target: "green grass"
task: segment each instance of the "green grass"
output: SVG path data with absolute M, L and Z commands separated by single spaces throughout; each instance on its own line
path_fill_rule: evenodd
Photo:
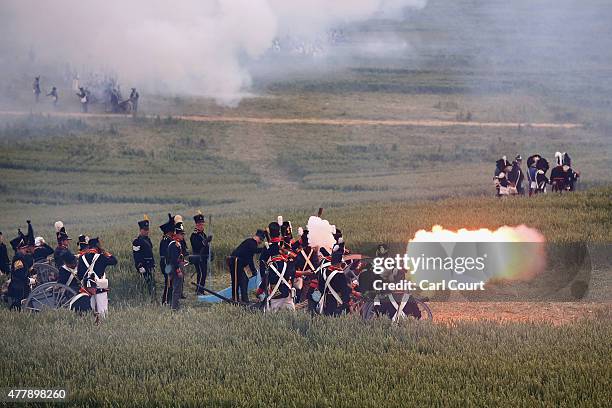
M 0 346 L 5 357 L 0 365 L 0 386 L 67 387 L 70 402 L 76 405 L 102 405 L 141 406 L 146 405 L 269 406 L 331 406 L 356 407 L 433 405 L 438 406 L 605 406 L 610 396 L 610 349 L 612 345 L 612 325 L 609 313 L 590 320 L 559 327 L 541 324 L 460 323 L 452 326 L 409 323 L 394 326 L 387 320 L 364 322 L 354 318 L 311 318 L 305 314 L 262 315 L 225 305 L 173 313 L 165 309 L 140 307 L 113 309 L 109 318 L 99 327 L 92 326 L 90 318 L 64 313 L 29 316 L 0 311 L 2 322 L 20 334 L 18 342 L 11 336 L 0 336 Z
M 407 42 L 412 50 L 402 56 L 360 58 L 350 61 L 327 60 L 328 67 L 291 68 L 288 76 L 254 74 L 254 93 L 235 107 L 216 106 L 210 98 L 153 95 L 142 90 L 140 108 L 143 114 L 160 115 L 152 118 L 54 119 L 48 99 L 34 107 L 28 71 L 40 70 L 46 86 L 55 82 L 60 90 L 60 112 L 79 112 L 78 100 L 58 70 L 29 65 L 20 78 L 0 77 L 0 110 L 21 110 L 35 114 L 20 118 L 0 116 L 0 228 L 8 239 L 27 219 L 52 243 L 54 221 L 62 219 L 72 237 L 85 233 L 100 238 L 119 259 L 119 265 L 109 269 L 111 316 L 97 328 L 90 317 L 70 313 L 14 314 L 0 307 L 0 386 L 67 387 L 73 406 L 213 405 L 213 406 L 609 406 L 611 375 L 612 317 L 609 310 L 591 319 L 557 327 L 546 324 L 475 322 L 450 325 L 405 323 L 395 327 L 385 320 L 366 322 L 350 317 L 340 319 L 310 318 L 305 314 L 261 315 L 222 305 L 200 305 L 188 287 L 185 308 L 176 314 L 149 302 L 133 267 L 130 243 L 145 212 L 155 227 L 165 220 L 167 212 L 184 214 L 188 231 L 197 208 L 214 217 L 215 273 L 209 282 L 214 289 L 229 285 L 221 259 L 256 229 L 282 215 L 298 227 L 322 205 L 325 217 L 341 228 L 352 251 L 372 254 L 376 242 L 405 242 L 418 230 L 438 224 L 453 229 L 525 224 L 540 230 L 553 244 L 578 242 L 600 246 L 592 253 L 593 271 L 609 272 L 609 262 L 605 264 L 612 238 L 609 48 L 589 35 L 598 29 L 605 40 L 610 8 L 595 0 L 570 15 L 573 23 L 563 32 L 577 35 L 576 42 L 538 32 L 542 26 L 528 1 L 511 5 L 516 13 L 501 12 L 492 23 L 487 12 L 508 11 L 507 3 L 431 1 L 407 22 L 371 21 L 348 32 L 349 44 L 358 45 L 363 31 Z M 578 194 L 539 196 L 534 198 L 494 199 L 492 183 L 494 161 L 502 155 L 542 153 L 551 160 L 556 150 L 569 152 L 582 175 Z M 192 122 L 174 119 L 172 115 L 222 115 L 270 118 L 403 119 L 455 120 L 470 114 L 472 122 L 575 122 L 584 125 L 575 129 L 321 125 Z M 512 52 L 513 42 L 499 43 L 499 37 L 528 41 L 530 53 Z M 588 20 L 588 13 L 599 7 L 598 18 Z M 481 59 L 493 47 L 495 60 Z M 154 242 L 160 239 L 157 228 L 152 233 Z

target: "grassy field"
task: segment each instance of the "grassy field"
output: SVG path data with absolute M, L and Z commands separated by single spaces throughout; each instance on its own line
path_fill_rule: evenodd
M 404 22 L 377 20 L 347 29 L 345 48 L 358 47 L 370 36 L 409 44 L 409 52 L 349 59 L 339 54 L 322 62 L 284 61 L 275 72 L 253 63 L 253 92 L 236 106 L 217 106 L 212 99 L 181 95 L 154 95 L 141 90 L 139 117 L 99 117 L 78 115 L 79 103 L 57 68 L 25 64 L 20 77 L 0 77 L 0 229 L 8 239 L 31 218 L 37 234 L 54 243 L 53 222 L 63 220 L 70 235 L 100 236 L 104 246 L 118 257 L 120 263 L 107 271 L 111 286 L 109 318 L 96 327 L 92 317 L 63 312 L 42 314 L 12 313 L 0 304 L 0 351 L 0 387 L 65 387 L 74 406 L 417 406 L 607 406 L 611 397 L 612 309 L 609 304 L 612 244 L 612 138 L 609 25 L 612 8 L 603 0 L 588 0 L 569 16 L 558 16 L 552 0 L 539 3 L 468 0 L 460 3 L 432 0 L 420 14 L 407 16 Z M 438 224 L 450 229 L 526 224 L 541 231 L 551 245 L 577 245 L 588 253 L 589 302 L 562 302 L 562 295 L 546 304 L 434 302 L 434 323 L 406 322 L 395 325 L 384 319 L 365 322 L 351 316 L 334 319 L 311 317 L 304 313 L 265 315 L 222 305 L 206 305 L 197 301 L 190 284 L 183 310 L 174 314 L 150 300 L 132 263 L 131 242 L 144 213 L 152 219 L 154 243 L 168 212 L 182 214 L 191 230 L 191 216 L 199 209 L 213 216 L 215 268 L 208 285 L 217 290 L 229 284 L 221 260 L 246 237 L 281 214 L 298 228 L 321 206 L 325 217 L 342 229 L 349 249 L 371 255 L 377 243 L 405 243 L 419 230 Z M 568 151 L 581 177 L 576 194 L 496 199 L 492 183 L 494 163 L 499 157 L 540 153 L 553 160 L 555 151 Z M 397 126 L 386 123 L 288 123 L 184 120 L 177 115 L 234 118 L 459 121 L 464 125 Z M 31 78 L 42 71 L 44 87 L 53 82 L 60 88 L 60 106 L 54 111 L 48 102 L 32 104 Z M 533 9 L 550 4 L 554 18 L 542 25 Z M 535 127 L 518 123 L 570 123 L 576 127 Z M 24 62 L 0 59 L 0 73 L 8 64 Z M 482 126 L 479 122 L 514 124 L 500 127 Z M 568 273 L 553 262 L 550 273 Z M 100 114 L 104 109 L 93 104 L 90 111 Z
M 169 406 L 331 406 L 356 407 L 433 405 L 440 406 L 606 406 L 610 396 L 610 354 L 612 327 L 609 314 L 563 326 L 525 324 L 467 323 L 448 325 L 403 324 L 395 326 L 385 319 L 366 323 L 354 318 L 329 319 L 311 318 L 304 314 L 266 316 L 231 307 L 217 306 L 207 309 L 192 309 L 174 315 L 166 309 L 142 307 L 116 310 L 100 328 L 92 326 L 89 319 L 66 313 L 29 316 L 0 311 L 2 322 L 21 334 L 18 342 L 11 336 L 0 336 L 4 357 L 0 369 L 0 386 L 30 386 L 67 387 L 71 403 L 81 406 L 111 405 L 116 406 L 164 405 Z

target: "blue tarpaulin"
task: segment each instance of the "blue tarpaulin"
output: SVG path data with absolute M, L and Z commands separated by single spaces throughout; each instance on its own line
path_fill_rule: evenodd
M 199 301 L 210 303 L 218 303 L 223 301 L 223 300 L 213 295 L 201 295 L 197 297 Z M 248 287 L 249 291 L 255 290 L 259 285 L 261 281 L 259 273 L 257 275 L 249 278 Z M 232 291 L 231 286 L 216 292 L 225 297 L 231 299 L 232 297 Z

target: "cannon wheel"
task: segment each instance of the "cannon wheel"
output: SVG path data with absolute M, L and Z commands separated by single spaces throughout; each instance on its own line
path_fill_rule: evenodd
M 412 296 L 412 301 L 416 303 L 417 306 L 421 313 L 421 318 L 418 320 L 433 320 L 433 315 L 431 310 L 429 306 L 422 300 Z M 362 307 L 360 311 L 361 316 L 365 320 L 369 320 L 373 318 L 377 315 L 375 310 L 373 301 L 367 301 Z
M 53 266 L 48 263 L 44 262 L 37 262 L 32 267 L 35 271 L 37 282 L 41 284 L 48 283 L 48 282 L 56 280 L 59 274 L 58 270 Z
M 68 286 L 57 282 L 49 282 L 35 287 L 26 300 L 25 305 L 26 310 L 34 311 L 55 310 L 64 308 L 69 310 L 70 300 L 77 294 L 74 290 Z

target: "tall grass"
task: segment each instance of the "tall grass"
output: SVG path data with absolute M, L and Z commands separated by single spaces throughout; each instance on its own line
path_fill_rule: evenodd
M 59 387 L 68 389 L 69 401 L 76 405 L 113 405 L 132 406 L 155 405 L 258 406 L 410 406 L 419 405 L 456 406 L 474 405 L 553 406 L 605 406 L 610 396 L 609 350 L 612 345 L 612 328 L 610 315 L 561 327 L 529 324 L 461 323 L 450 326 L 407 322 L 396 327 L 384 319 L 368 322 L 350 317 L 335 319 L 284 314 L 264 315 L 220 304 L 209 308 L 188 309 L 177 314 L 161 308 L 115 308 L 100 327 L 92 326 L 90 318 L 67 313 L 53 313 L 29 316 L 0 311 L 2 324 L 12 328 L 13 336 L 0 336 L 0 345 L 4 355 L 0 369 L 0 387 Z

